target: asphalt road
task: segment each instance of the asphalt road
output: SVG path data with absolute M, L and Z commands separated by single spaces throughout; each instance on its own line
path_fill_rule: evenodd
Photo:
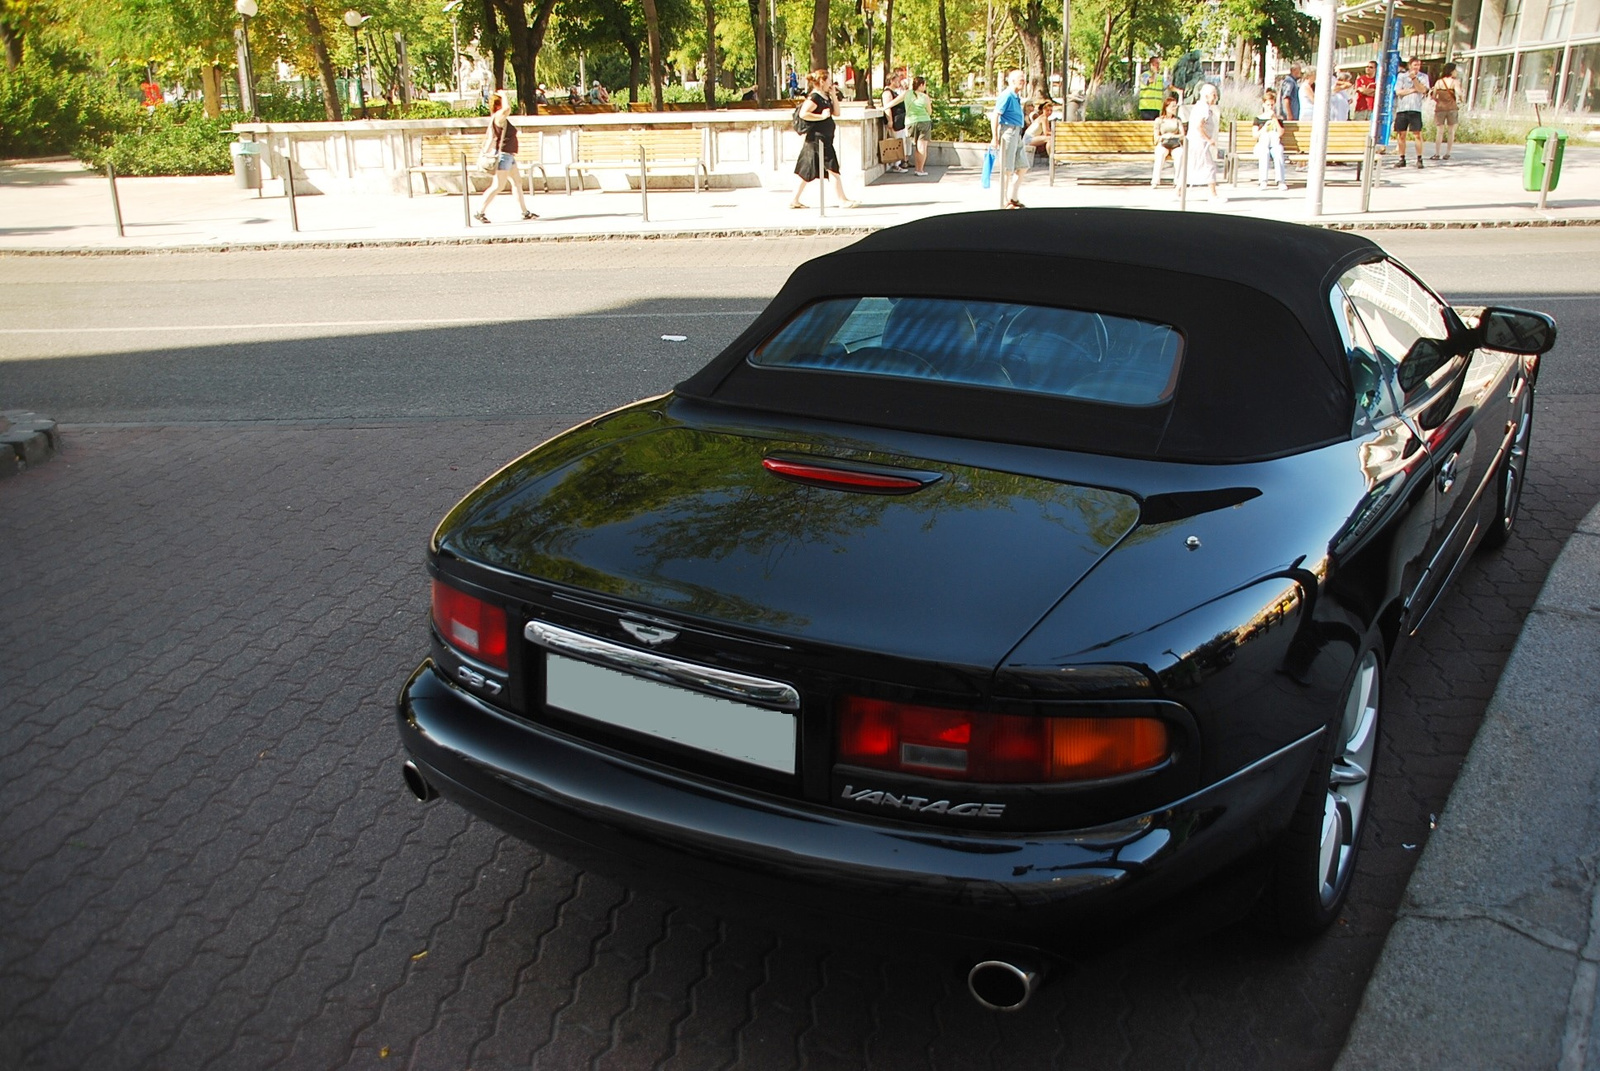
M 866 951 L 822 933 L 780 934 L 582 874 L 445 805 L 418 806 L 402 791 L 389 703 L 424 646 L 423 544 L 433 521 L 478 479 L 563 424 L 673 384 L 736 334 L 797 262 L 843 242 L 791 239 L 87 258 L 0 258 L 0 408 L 32 408 L 68 423 L 67 452 L 0 487 L 0 696 L 0 1067 L 942 1067 L 1325 1068 L 1334 1060 L 1409 874 L 1551 559 L 1600 491 L 1594 467 L 1600 232 L 1403 232 L 1381 240 L 1455 301 L 1525 303 L 1557 314 L 1563 341 L 1545 365 L 1523 522 L 1506 552 L 1474 559 L 1408 659 L 1391 674 L 1379 786 L 1357 891 L 1339 925 L 1317 942 L 1286 948 L 1244 924 L 1142 931 L 1062 972 L 1022 1014 L 981 1015 L 935 947 Z
M 799 262 L 848 243 L 844 238 L 629 242 L 175 255 L 0 259 L 0 404 L 32 408 L 69 422 L 133 422 L 585 416 L 668 387 L 704 362 L 744 327 Z M 1597 326 L 1582 304 L 1600 289 L 1600 233 L 1577 229 L 1394 232 L 1381 240 L 1451 300 L 1475 303 L 1490 297 L 1546 306 L 1562 320 L 1564 345 L 1543 386 L 1552 393 L 1584 393 L 1596 379 Z

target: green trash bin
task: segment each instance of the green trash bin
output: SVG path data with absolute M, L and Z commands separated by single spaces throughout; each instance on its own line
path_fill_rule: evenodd
M 1544 180 L 1545 160 L 1549 139 L 1555 137 L 1555 151 L 1548 183 L 1548 190 L 1555 190 L 1558 184 L 1567 136 L 1565 132 L 1552 127 L 1536 127 L 1529 132 L 1526 138 L 1523 176 L 1524 190 L 1535 193 L 1540 190 Z

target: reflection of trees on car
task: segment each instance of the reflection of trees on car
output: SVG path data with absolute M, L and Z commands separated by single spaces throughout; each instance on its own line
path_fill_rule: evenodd
M 1124 494 L 966 466 L 941 464 L 864 449 L 830 452 L 829 457 L 870 465 L 935 467 L 948 475 L 910 496 L 851 495 L 828 489 L 799 487 L 776 478 L 761 467 L 761 458 L 775 452 L 806 453 L 812 444 L 667 428 L 628 438 L 608 449 L 574 457 L 541 480 L 537 491 L 508 499 L 480 514 L 476 538 L 504 547 L 512 544 L 538 560 L 527 564 L 542 575 L 588 587 L 600 580 L 563 565 L 563 548 L 602 529 L 615 527 L 637 545 L 636 555 L 657 567 L 671 560 L 719 561 L 738 555 L 756 558 L 768 570 L 792 548 L 832 544 L 838 553 L 846 550 L 846 536 L 886 523 L 886 515 L 913 516 L 924 533 L 962 513 L 1029 512 L 1073 541 L 1088 540 L 1086 550 L 1099 554 L 1113 545 L 1138 519 L 1138 503 Z M 647 415 L 643 409 L 617 417 L 631 423 Z

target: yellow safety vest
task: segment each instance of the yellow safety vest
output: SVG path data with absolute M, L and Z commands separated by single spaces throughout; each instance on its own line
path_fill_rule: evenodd
M 1159 74 L 1146 72 L 1143 83 L 1139 89 L 1138 106 L 1141 111 L 1161 111 L 1165 98 L 1165 87 L 1163 77 Z

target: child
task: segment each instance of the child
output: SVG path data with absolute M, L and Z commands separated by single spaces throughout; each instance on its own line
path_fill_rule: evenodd
M 1282 141 L 1283 124 L 1277 117 L 1276 102 L 1276 93 L 1270 88 L 1263 93 L 1262 111 L 1253 121 L 1255 130 L 1256 156 L 1258 160 L 1258 187 L 1263 190 L 1267 188 L 1270 166 L 1275 160 L 1277 174 L 1276 189 L 1285 189 L 1285 170 Z

